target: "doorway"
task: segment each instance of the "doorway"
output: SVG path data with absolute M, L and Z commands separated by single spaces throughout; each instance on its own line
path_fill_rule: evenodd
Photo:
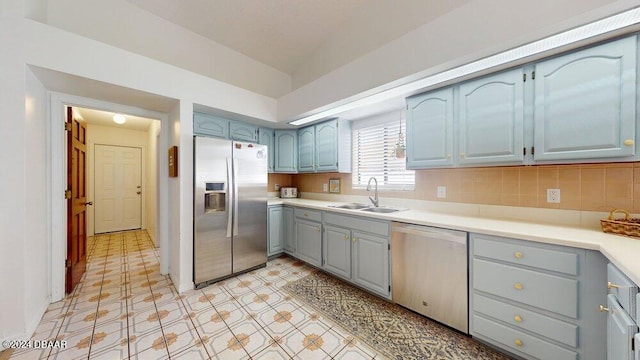
M 94 148 L 94 167 L 95 171 L 94 178 L 94 234 L 138 229 L 142 229 L 142 149 L 138 147 L 131 147 L 96 144 Z

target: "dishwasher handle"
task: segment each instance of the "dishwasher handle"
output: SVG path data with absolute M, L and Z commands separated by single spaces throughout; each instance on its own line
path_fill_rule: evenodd
M 427 237 L 436 238 L 440 240 L 448 241 L 466 245 L 466 233 L 453 230 L 449 231 L 425 226 L 404 224 L 393 224 L 392 228 L 392 232 L 400 233 L 404 233 L 423 237 Z

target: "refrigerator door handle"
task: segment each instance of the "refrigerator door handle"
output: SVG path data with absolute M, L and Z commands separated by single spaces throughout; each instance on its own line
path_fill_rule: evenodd
M 228 239 L 233 235 L 231 234 L 233 217 L 234 207 L 231 203 L 235 197 L 235 189 L 227 185 L 227 191 L 229 195 L 226 201 L 228 202 L 227 207 L 228 216 L 227 227 L 227 231 L 226 235 Z M 231 184 L 232 165 L 229 158 L 226 158 L 227 172 L 227 184 Z
M 232 165 L 233 171 L 233 204 L 232 211 L 234 215 L 233 218 L 233 234 L 234 236 L 238 235 L 238 179 L 238 163 L 235 157 L 232 159 L 233 163 L 233 167 Z

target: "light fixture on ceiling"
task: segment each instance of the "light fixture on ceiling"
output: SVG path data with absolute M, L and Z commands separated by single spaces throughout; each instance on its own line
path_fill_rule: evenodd
M 401 96 L 405 97 L 432 86 L 502 65 L 565 46 L 594 37 L 635 25 L 640 24 L 640 8 L 635 8 L 555 35 L 554 35 L 463 65 L 402 85 L 384 90 L 368 96 L 289 122 L 292 125 L 300 125 L 333 116 L 343 112 L 393 99 Z
M 124 115 L 120 114 L 114 114 L 113 116 L 113 120 L 116 124 L 120 124 L 120 125 L 125 123 L 126 121 L 126 119 Z

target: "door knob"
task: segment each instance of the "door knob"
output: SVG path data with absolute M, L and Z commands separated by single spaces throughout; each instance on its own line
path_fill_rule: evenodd
M 89 206 L 93 205 L 93 202 L 89 201 L 91 202 L 86 202 L 85 205 L 89 205 Z

